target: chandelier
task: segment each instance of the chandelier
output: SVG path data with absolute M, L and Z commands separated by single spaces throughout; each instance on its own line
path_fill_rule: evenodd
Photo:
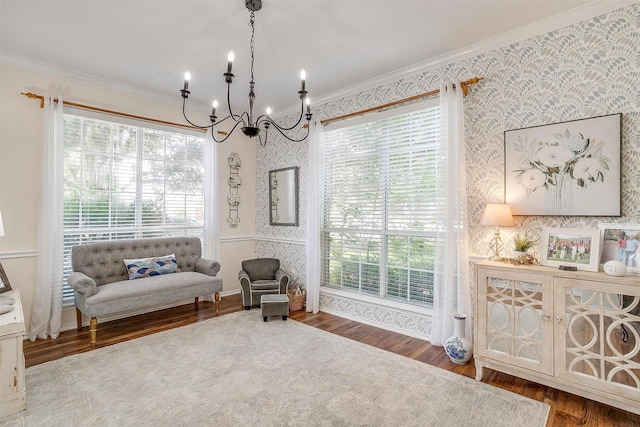
M 250 138 L 257 137 L 260 144 L 264 147 L 267 141 L 269 128 L 273 127 L 284 137 L 293 142 L 300 142 L 306 139 L 309 133 L 309 123 L 312 117 L 309 98 L 305 89 L 306 73 L 304 69 L 300 72 L 301 88 L 298 92 L 301 103 L 300 114 L 295 124 L 290 126 L 280 125 L 270 117 L 271 109 L 267 108 L 265 114 L 255 117 L 254 107 L 255 99 L 254 86 L 255 88 L 254 72 L 255 12 L 262 8 L 262 0 L 245 0 L 245 5 L 250 13 L 249 24 L 251 28 L 250 50 L 251 54 L 251 78 L 249 84 L 248 104 L 250 109 L 239 114 L 234 114 L 230 102 L 230 89 L 234 76 L 232 69 L 235 54 L 231 50 L 228 55 L 227 70 L 223 75 L 227 86 L 227 97 L 228 115 L 221 120 L 217 120 L 216 111 L 218 104 L 217 100 L 213 100 L 211 113 L 209 117 L 211 124 L 207 126 L 199 126 L 190 121 L 186 114 L 186 102 L 190 93 L 189 88 L 190 72 L 185 73 L 184 87 L 180 90 L 183 101 L 183 115 L 186 121 L 193 126 L 202 129 L 211 129 L 211 133 L 214 140 L 219 143 L 224 142 L 235 130 L 241 124 L 242 133 Z M 215 127 L 227 120 L 231 120 L 235 123 L 229 132 L 217 131 L 224 136 L 220 139 L 216 138 Z M 303 137 L 298 139 L 287 134 L 292 131 L 294 132 L 305 116 L 307 123 L 302 127 L 306 129 Z M 264 140 L 260 134 L 264 129 Z M 304 112 L 306 104 L 306 113 Z

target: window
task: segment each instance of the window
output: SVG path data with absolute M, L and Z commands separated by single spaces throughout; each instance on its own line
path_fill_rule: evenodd
M 98 241 L 173 235 L 204 237 L 204 138 L 201 133 L 138 121 L 76 110 L 65 110 L 64 117 L 64 280 L 63 301 L 73 300 L 73 291 L 68 285 L 66 279 L 71 270 L 70 252 L 72 246 Z
M 376 119 L 368 115 L 359 119 L 359 123 L 347 122 L 341 128 L 324 130 L 322 139 L 323 187 L 324 205 L 322 239 L 322 285 L 382 299 L 427 307 L 432 305 L 437 211 L 436 185 L 439 157 L 439 143 L 440 107 L 436 99 L 377 114 Z

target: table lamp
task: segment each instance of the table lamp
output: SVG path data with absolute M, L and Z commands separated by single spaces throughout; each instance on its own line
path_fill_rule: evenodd
M 487 204 L 481 220 L 481 225 L 490 226 L 495 226 L 494 236 L 489 244 L 489 248 L 493 254 L 491 258 L 493 260 L 497 260 L 501 258 L 500 253 L 503 247 L 503 242 L 500 233 L 500 227 L 509 227 L 514 226 L 513 218 L 511 212 L 510 206 L 505 203 L 500 203 L 498 204 Z

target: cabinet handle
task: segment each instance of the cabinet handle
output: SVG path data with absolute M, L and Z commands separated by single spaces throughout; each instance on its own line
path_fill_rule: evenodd
M 562 322 L 562 318 L 561 316 L 557 316 L 556 319 L 558 323 L 561 323 Z
M 544 314 L 542 315 L 541 316 L 542 320 L 545 321 L 549 321 L 551 316 L 548 314 Z

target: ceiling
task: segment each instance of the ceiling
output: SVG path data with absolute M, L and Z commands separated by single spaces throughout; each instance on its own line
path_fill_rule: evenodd
M 223 75 L 226 70 L 226 57 L 229 50 L 235 50 L 234 81 L 231 87 L 232 99 L 236 110 L 245 109 L 248 90 L 250 60 L 249 41 L 250 37 L 249 16 L 243 0 L 173 1 L 149 0 L 140 1 L 94 0 L 0 0 L 0 55 L 18 61 L 49 67 L 121 87 L 126 87 L 178 100 L 185 70 L 192 73 L 190 101 L 207 106 L 215 97 L 222 103 L 227 95 Z M 256 109 L 261 113 L 268 104 L 277 112 L 297 104 L 300 68 L 305 68 L 307 73 L 307 89 L 312 100 L 362 82 L 421 62 L 583 5 L 590 1 L 555 0 L 551 1 L 425 0 L 420 1 L 398 0 L 377 1 L 357 0 L 264 0 L 263 9 L 256 12 L 255 53 Z

